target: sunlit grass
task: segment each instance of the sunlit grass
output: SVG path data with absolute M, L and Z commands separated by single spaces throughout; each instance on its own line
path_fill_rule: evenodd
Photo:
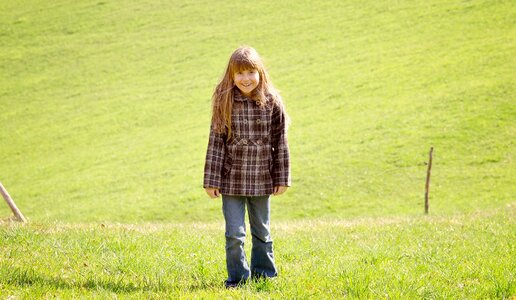
M 292 156 L 293 188 L 275 205 L 273 214 L 279 219 L 330 218 L 395 215 L 418 215 L 422 212 L 427 155 L 431 145 L 435 148 L 431 196 L 431 213 L 447 215 L 497 207 L 514 200 L 514 147 L 515 125 L 514 86 L 515 48 L 511 38 L 515 32 L 510 12 L 514 6 L 511 1 L 488 2 L 418 1 L 313 3 L 265 1 L 250 10 L 243 4 L 160 2 L 60 2 L 30 2 L 2 2 L 1 7 L 0 64 L 0 178 L 27 216 L 34 220 L 78 222 L 111 220 L 120 222 L 221 220 L 220 207 L 206 200 L 201 184 L 209 121 L 210 97 L 232 50 L 243 43 L 256 47 L 265 59 L 274 83 L 282 92 L 293 121 L 289 134 Z
M 450 218 L 429 217 L 415 218 L 366 218 L 349 221 L 307 221 L 277 222 L 273 228 L 279 277 L 271 281 L 252 282 L 235 291 L 225 291 L 223 284 L 225 273 L 223 229 L 220 223 L 123 225 L 115 224 L 59 224 L 1 225 L 0 230 L 2 237 L 0 244 L 4 253 L 0 259 L 0 295 L 22 297 L 110 297 L 147 298 L 178 297 L 195 298 L 199 297 L 216 298 L 247 297 L 258 298 L 379 298 L 508 298 L 516 294 L 516 280 L 513 271 L 516 267 L 514 207 L 510 206 L 505 209 Z
M 171 1 L 32 1 L 0 1 L 0 179 L 30 222 L 24 226 L 0 223 L 0 298 L 230 298 L 392 298 L 501 299 L 515 297 L 515 184 L 514 141 L 516 136 L 514 14 L 514 1 L 261 1 L 257 2 Z M 222 283 L 225 277 L 221 200 L 208 200 L 201 186 L 210 115 L 210 97 L 231 52 L 241 44 L 254 45 L 264 58 L 275 85 L 280 89 L 293 122 L 289 131 L 293 185 L 284 196 L 272 198 L 272 226 L 280 277 L 273 281 L 253 282 L 236 291 L 225 291 Z M 423 199 L 429 147 L 435 147 L 430 192 L 430 216 L 423 216 Z M 11 215 L 6 205 L 0 205 L 0 221 Z

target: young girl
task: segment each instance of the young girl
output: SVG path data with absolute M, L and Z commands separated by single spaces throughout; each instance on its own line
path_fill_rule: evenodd
M 225 220 L 226 258 L 228 277 L 225 283 L 227 288 L 235 287 L 250 278 L 267 278 L 277 276 L 270 231 L 270 196 L 283 194 L 291 184 L 290 173 L 289 151 L 287 141 L 287 128 L 288 118 L 280 96 L 271 83 L 262 60 L 254 48 L 240 46 L 231 56 L 223 78 L 216 88 L 212 96 L 213 108 L 209 141 L 204 172 L 204 188 L 211 198 L 222 196 L 222 208 Z M 244 250 L 244 243 L 246 234 L 245 211 L 246 205 L 248 213 L 252 239 L 251 263 L 249 268 Z

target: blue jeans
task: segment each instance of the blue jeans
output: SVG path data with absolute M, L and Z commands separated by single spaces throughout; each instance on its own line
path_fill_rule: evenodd
M 222 195 L 222 200 L 223 204 L 222 208 L 225 220 L 226 254 L 226 260 L 228 276 L 227 282 L 239 282 L 247 280 L 249 276 L 256 277 L 273 277 L 277 276 L 277 271 L 274 262 L 273 247 L 273 243 L 270 232 L 270 196 L 240 196 Z M 245 216 L 245 209 L 246 203 L 249 218 L 252 240 L 251 267 L 248 266 L 244 249 L 244 244 L 246 235 Z

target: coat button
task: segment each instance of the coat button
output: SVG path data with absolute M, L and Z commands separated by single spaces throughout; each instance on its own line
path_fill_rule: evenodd
M 247 124 L 248 122 L 247 118 L 246 120 L 245 118 L 243 121 L 244 124 Z
M 247 140 L 246 139 L 242 139 L 242 144 L 247 145 Z
M 262 123 L 261 122 L 261 119 L 257 119 L 256 122 L 258 124 Z
M 259 145 L 262 145 L 262 141 L 263 140 L 259 139 L 255 142 Z

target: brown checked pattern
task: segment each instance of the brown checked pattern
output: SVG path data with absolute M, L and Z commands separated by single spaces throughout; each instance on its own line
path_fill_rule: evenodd
M 232 115 L 232 136 L 228 142 L 226 134 L 217 134 L 211 129 L 204 172 L 204 188 L 220 188 L 220 194 L 253 196 L 268 195 L 273 194 L 273 186 L 291 186 L 289 152 L 287 138 L 285 116 L 281 108 L 271 102 L 263 108 L 257 105 L 253 100 L 243 96 L 239 93 L 235 93 Z

